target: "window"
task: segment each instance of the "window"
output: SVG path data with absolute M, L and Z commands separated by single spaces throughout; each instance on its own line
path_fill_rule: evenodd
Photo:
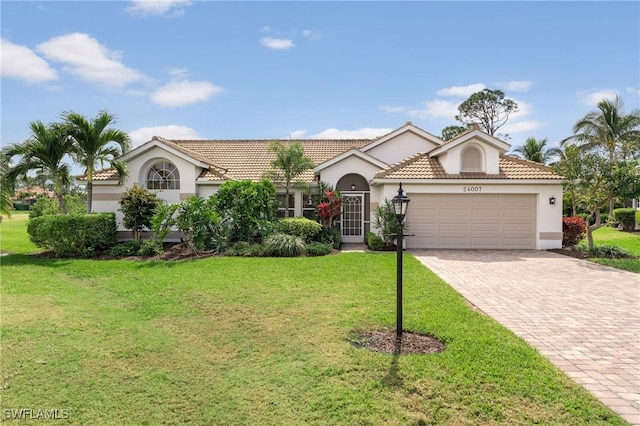
M 467 147 L 462 153 L 462 157 L 461 172 L 483 172 L 482 161 L 482 153 L 478 148 L 474 147 Z
M 317 216 L 316 210 L 319 203 L 319 199 L 318 195 L 314 194 L 309 195 L 305 194 L 303 196 L 303 216 L 309 219 L 315 220 Z
M 279 218 L 284 218 L 286 213 L 285 204 L 285 194 L 277 194 L 278 207 L 278 211 L 277 213 Z M 289 208 L 288 217 L 294 217 L 295 208 L 295 193 L 289 193 Z
M 163 190 L 174 189 L 180 189 L 180 178 L 179 173 L 175 165 L 167 161 L 161 161 L 154 164 L 148 172 L 146 184 L 147 189 Z

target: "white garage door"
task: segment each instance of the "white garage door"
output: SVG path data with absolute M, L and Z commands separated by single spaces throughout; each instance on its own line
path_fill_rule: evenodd
M 447 248 L 536 249 L 536 195 L 528 194 L 409 194 L 410 200 L 407 218 L 408 226 L 407 234 L 416 234 L 407 238 L 407 248 Z

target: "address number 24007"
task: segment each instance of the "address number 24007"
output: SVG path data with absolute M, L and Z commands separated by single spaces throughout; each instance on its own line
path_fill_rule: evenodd
M 482 191 L 482 187 L 480 186 L 464 186 L 463 188 L 463 192 L 468 193 L 479 193 Z

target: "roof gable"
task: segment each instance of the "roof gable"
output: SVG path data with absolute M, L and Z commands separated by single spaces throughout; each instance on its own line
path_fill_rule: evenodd
M 388 164 L 355 148 L 349 150 L 330 159 L 315 167 L 313 170 L 316 174 L 327 168 L 348 158 L 353 157 L 357 157 L 379 168 L 384 168 L 388 167 Z
M 154 136 L 151 141 L 145 143 L 120 157 L 120 160 L 126 162 L 138 157 L 146 153 L 155 148 L 158 148 L 166 151 L 188 162 L 200 167 L 208 169 L 211 165 L 212 166 L 224 172 L 227 172 L 224 168 L 217 165 L 207 158 L 197 152 L 179 146 L 169 140 L 155 136 Z
M 429 155 L 433 157 L 440 155 L 470 140 L 475 139 L 492 146 L 502 153 L 506 153 L 510 148 L 509 144 L 482 131 L 477 126 L 473 126 L 472 128 L 447 141 L 440 146 L 429 152 Z
M 362 152 L 367 152 L 405 133 L 409 132 L 414 134 L 436 146 L 439 146 L 444 143 L 441 139 L 416 126 L 410 121 L 408 121 L 401 127 L 385 135 L 379 137 L 361 148 Z

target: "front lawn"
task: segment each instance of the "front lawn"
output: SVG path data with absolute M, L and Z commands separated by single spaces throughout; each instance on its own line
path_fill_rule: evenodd
M 114 260 L 108 261 L 49 259 L 17 254 L 1 257 L 2 269 L 2 356 L 0 361 L 2 409 L 64 410 L 71 424 L 249 424 L 253 425 L 298 424 L 391 424 L 622 424 L 626 423 L 558 370 L 522 340 L 492 320 L 470 308 L 458 294 L 408 254 L 405 258 L 405 327 L 433 334 L 446 342 L 447 350 L 439 354 L 396 356 L 376 353 L 352 346 L 347 339 L 359 330 L 395 326 L 395 253 L 347 253 L 318 258 L 212 258 L 175 262 Z M 24 252 L 26 245 L 7 232 L 18 222 L 2 222 L 3 250 Z
M 640 273 L 640 234 L 621 231 L 610 227 L 602 227 L 594 232 L 594 245 L 609 245 L 616 246 L 625 250 L 636 256 L 636 259 L 614 259 L 592 258 L 589 260 L 602 264 L 634 272 Z

